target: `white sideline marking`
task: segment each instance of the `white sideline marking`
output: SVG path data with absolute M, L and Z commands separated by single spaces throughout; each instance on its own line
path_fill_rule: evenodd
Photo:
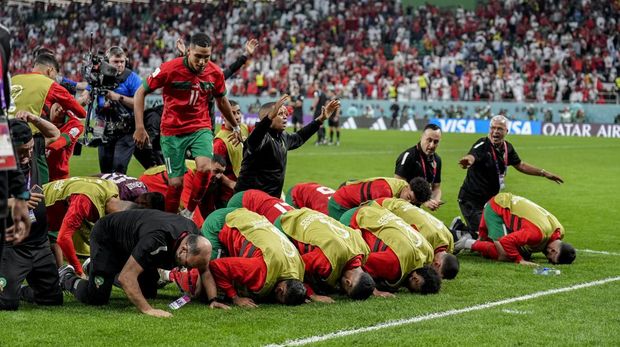
M 620 253 L 604 251 L 600 251 L 587 249 L 579 249 L 576 251 L 581 252 L 597 254 L 612 255 L 620 256 Z
M 287 341 L 281 344 L 274 344 L 268 345 L 269 347 L 282 346 L 299 346 L 351 335 L 393 327 L 435 319 L 494 307 L 511 303 L 533 299 L 544 296 L 573 291 L 579 289 L 602 285 L 608 283 L 620 280 L 620 276 L 579 284 L 567 287 L 537 292 L 523 296 L 510 298 L 502 300 L 468 307 L 460 309 L 456 309 L 403 319 L 381 323 L 371 326 L 361 328 L 346 330 L 300 339 Z

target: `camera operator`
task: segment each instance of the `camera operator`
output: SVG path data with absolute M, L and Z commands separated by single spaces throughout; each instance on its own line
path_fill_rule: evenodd
M 99 146 L 99 165 L 102 173 L 109 173 L 113 172 L 126 173 L 129 162 L 136 146 L 133 140 L 134 124 L 133 108 L 134 102 L 133 96 L 143 82 L 137 74 L 126 67 L 127 57 L 123 49 L 117 46 L 113 46 L 107 50 L 106 55 L 109 64 L 117 68 L 117 77 L 118 87 L 113 90 L 108 90 L 102 95 L 98 95 L 97 121 L 105 121 L 102 142 Z

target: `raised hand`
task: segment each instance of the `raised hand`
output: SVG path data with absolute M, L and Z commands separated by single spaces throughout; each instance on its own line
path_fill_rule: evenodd
M 256 48 L 257 48 L 258 44 L 259 43 L 257 39 L 252 39 L 248 41 L 247 42 L 245 46 L 245 54 L 247 57 L 251 57 L 254 53 Z
M 273 120 L 277 115 L 279 110 L 290 98 L 291 97 L 287 94 L 283 94 L 279 100 L 277 101 L 272 110 L 270 114 L 269 113 L 269 118 Z

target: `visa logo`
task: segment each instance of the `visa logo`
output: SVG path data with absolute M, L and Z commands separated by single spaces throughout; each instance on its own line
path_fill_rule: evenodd
M 456 119 L 434 119 L 434 123 L 440 126 L 443 131 L 453 133 L 476 133 L 476 125 L 474 120 Z

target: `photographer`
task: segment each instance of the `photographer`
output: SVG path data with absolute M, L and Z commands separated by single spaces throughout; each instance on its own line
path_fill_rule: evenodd
M 142 83 L 141 79 L 137 74 L 126 67 L 127 57 L 123 49 L 117 46 L 112 46 L 105 54 L 108 63 L 117 69 L 117 80 L 118 86 L 113 90 L 102 90 L 97 97 L 97 121 L 100 125 L 103 120 L 105 124 L 99 148 L 99 165 L 102 173 L 109 173 L 113 172 L 126 173 L 129 162 L 134 153 L 135 145 L 132 137 L 134 129 L 134 122 L 133 109 L 134 101 L 133 96 Z

